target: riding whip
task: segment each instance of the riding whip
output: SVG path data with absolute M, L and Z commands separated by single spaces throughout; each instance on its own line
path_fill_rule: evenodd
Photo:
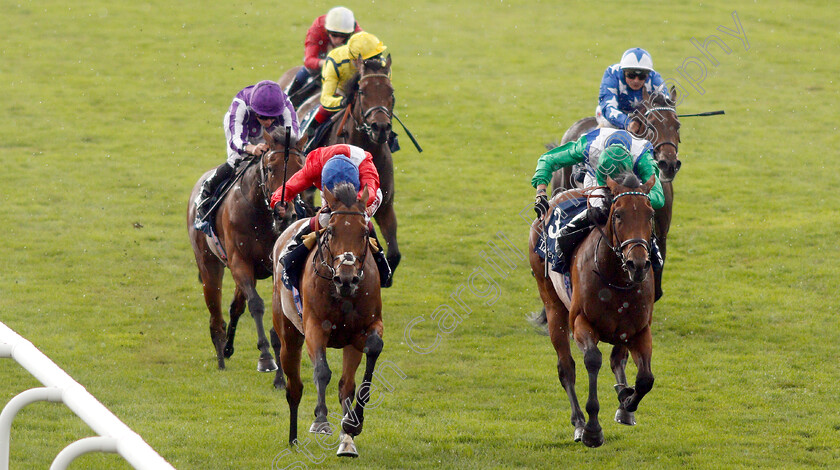
M 422 149 L 419 145 L 419 144 L 412 134 L 406 127 L 396 114 L 396 113 L 392 111 L 392 116 L 397 119 L 397 120 L 401 125 L 405 131 L 407 136 L 408 136 L 417 149 L 419 153 L 422 153 Z
M 694 114 L 678 114 L 677 117 L 693 117 L 706 116 L 721 115 L 725 114 L 724 110 L 720 110 L 716 111 L 706 112 Z
M 284 167 L 283 182 L 280 202 L 284 204 L 286 183 L 287 170 L 287 166 L 289 158 L 290 134 L 291 130 L 291 126 L 285 126 L 285 135 L 284 158 Z

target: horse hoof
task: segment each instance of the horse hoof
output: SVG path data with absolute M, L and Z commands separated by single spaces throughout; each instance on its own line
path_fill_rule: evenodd
M 329 435 L 333 433 L 329 422 L 313 422 L 309 430 L 310 433 Z
M 601 446 L 604 442 L 604 436 L 602 431 L 594 432 L 589 432 L 584 429 L 582 436 L 582 440 L 583 444 L 589 447 L 593 448 Z
M 349 435 L 342 432 L 340 435 L 340 441 L 337 453 L 336 455 L 340 457 L 350 457 L 354 458 L 358 457 L 358 452 L 354 443 L 353 438 Z
M 622 408 L 619 408 L 616 412 L 615 417 L 615 421 L 621 424 L 632 426 L 636 424 L 635 420 L 634 413 Z
M 269 358 L 267 359 L 261 359 L 258 361 L 257 370 L 259 372 L 272 372 L 277 371 L 278 367 L 274 359 Z
M 584 430 L 583 427 L 576 427 L 574 433 L 574 441 L 579 443 L 582 439 L 583 434 Z

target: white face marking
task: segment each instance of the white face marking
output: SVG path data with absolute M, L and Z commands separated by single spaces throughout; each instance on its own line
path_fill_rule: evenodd
M 350 222 L 349 221 L 345 221 L 345 226 L 349 226 L 350 224 Z

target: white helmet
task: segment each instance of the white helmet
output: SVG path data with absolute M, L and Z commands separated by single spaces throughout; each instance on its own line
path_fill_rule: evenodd
M 325 23 L 325 28 L 327 31 L 345 34 L 352 34 L 355 30 L 355 21 L 353 12 L 347 8 L 338 6 L 333 8 L 326 14 Z
M 632 48 L 625 51 L 621 58 L 620 65 L 621 69 L 637 69 L 653 71 L 653 64 L 651 55 L 643 49 L 639 48 Z

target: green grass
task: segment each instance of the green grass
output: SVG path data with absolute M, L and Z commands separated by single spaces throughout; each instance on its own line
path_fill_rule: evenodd
M 5 91 L 0 196 L 0 319 L 34 343 L 179 469 L 280 469 L 300 459 L 311 468 L 547 468 L 551 467 L 754 468 L 832 467 L 840 458 L 837 350 L 840 306 L 834 285 L 840 272 L 837 188 L 840 184 L 836 117 L 839 100 L 836 8 L 829 2 L 652 2 L 632 12 L 622 3 L 506 1 L 348 2 L 364 28 L 380 37 L 392 52 L 398 112 L 426 150 L 419 155 L 399 128 L 403 150 L 395 155 L 398 217 L 403 258 L 393 288 L 384 292 L 385 344 L 377 405 L 368 412 L 358 460 L 340 460 L 311 441 L 312 460 L 287 452 L 288 412 L 284 396 L 271 388 L 272 375 L 257 374 L 254 324 L 247 315 L 241 320 L 236 353 L 225 372 L 216 371 L 206 312 L 185 227 L 186 198 L 199 175 L 224 160 L 221 119 L 235 93 L 244 86 L 279 74 L 300 62 L 306 27 L 333 4 L 297 1 L 214 5 L 204 2 L 19 2 L 3 7 L 0 83 Z M 504 265 L 487 247 L 501 233 L 524 251 L 533 190 L 527 185 L 544 142 L 556 139 L 578 118 L 592 114 L 603 69 L 633 45 L 648 48 L 659 71 L 683 86 L 682 113 L 726 109 L 726 116 L 682 119 L 681 158 L 664 296 L 654 310 L 654 388 L 641 404 L 635 428 L 612 422 L 615 403 L 611 374 L 603 369 L 599 384 L 606 444 L 594 450 L 572 442 L 568 402 L 557 379 L 554 349 L 524 321 L 540 305 L 528 265 L 508 252 L 516 266 Z M 61 405 L 41 403 L 26 407 L 13 422 L 11 468 L 46 468 L 63 446 L 92 432 Z M 729 55 L 711 45 L 719 65 L 708 64 L 702 95 L 675 71 L 688 57 L 704 58 L 689 40 L 715 34 L 731 48 Z M 12 361 L 0 361 L 0 404 L 38 383 Z M 117 455 L 82 456 L 71 468 L 129 468 Z M 426 355 L 439 332 L 433 312 L 446 303 L 461 315 Z M 307 377 L 299 426 L 306 431 L 315 402 L 313 382 Z M 335 412 L 340 355 L 332 350 L 328 406 Z M 492 288 L 480 280 L 459 295 L 469 314 L 453 300 L 479 267 L 493 279 Z M 736 10 L 750 47 L 716 28 L 734 28 L 731 12 Z M 263 280 L 258 289 L 270 305 L 270 284 Z M 226 276 L 225 303 L 231 298 L 232 281 Z M 311 378 L 312 367 L 304 360 L 303 375 Z

